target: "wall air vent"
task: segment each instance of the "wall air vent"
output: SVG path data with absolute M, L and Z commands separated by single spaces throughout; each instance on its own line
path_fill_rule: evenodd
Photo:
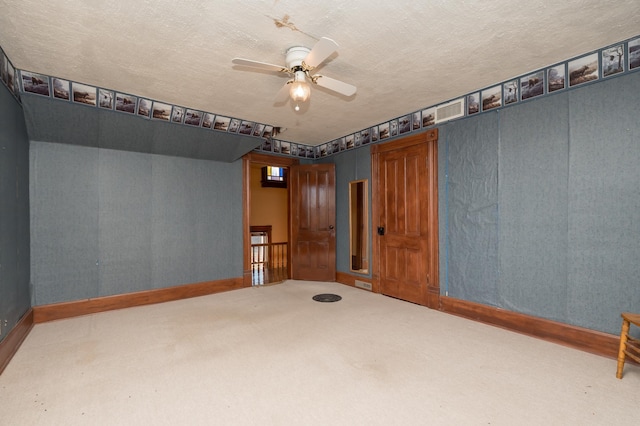
M 465 98 L 461 98 L 441 105 L 436 108 L 435 121 L 436 124 L 456 118 L 464 116 Z

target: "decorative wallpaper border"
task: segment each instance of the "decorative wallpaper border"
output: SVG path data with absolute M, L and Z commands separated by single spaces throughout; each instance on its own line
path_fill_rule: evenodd
M 0 46 L 0 78 L 5 86 L 6 86 L 17 100 L 20 101 L 19 86 L 19 79 L 18 70 L 14 67 L 12 63 L 9 59 L 4 52 L 4 51 Z
M 23 70 L 15 70 L 3 52 L 2 61 L 3 71 L 5 64 L 14 69 L 13 73 L 7 72 L 7 79 L 3 77 L 3 81 L 20 101 L 21 94 L 28 93 L 47 97 L 62 101 L 75 103 L 87 106 L 129 114 L 145 119 L 170 122 L 174 124 L 190 126 L 211 130 L 268 139 L 272 137 L 274 126 L 235 118 L 175 105 L 147 98 L 81 83 L 56 77 Z
M 348 150 L 430 128 L 444 122 L 456 120 L 506 107 L 533 99 L 635 71 L 640 70 L 640 35 L 632 38 L 502 82 L 445 102 L 410 113 L 316 146 L 275 139 L 280 129 L 272 125 L 255 122 L 171 104 L 147 98 L 28 71 L 16 69 L 0 47 L 0 75 L 3 82 L 20 103 L 22 93 L 30 93 L 59 100 L 136 116 L 142 119 L 165 121 L 173 124 L 197 127 L 210 130 L 254 137 L 262 139 L 262 143 L 255 151 L 313 159 L 322 158 Z M 437 110 L 453 102 L 462 106 L 463 111 L 449 119 L 436 120 Z
M 548 95 L 630 72 L 640 70 L 640 35 L 550 66 L 527 73 L 454 99 L 413 112 L 316 146 L 307 148 L 298 156 L 310 158 L 321 158 L 372 143 L 383 141 L 436 126 L 441 123 L 465 118 L 528 101 L 535 98 Z M 436 121 L 436 109 L 456 101 L 461 101 L 464 108 L 463 114 L 449 120 Z M 273 141 L 255 149 L 258 151 L 289 155 L 296 155 L 296 151 L 289 150 L 285 151 L 280 141 Z
M 443 122 L 456 120 L 528 101 L 536 97 L 549 95 L 561 91 L 640 69 L 640 36 L 632 38 L 542 69 L 536 70 L 448 101 L 407 114 L 320 145 L 316 147 L 315 158 L 320 158 L 371 143 L 377 142 L 433 127 Z M 436 110 L 440 107 L 460 100 L 464 106 L 464 113 L 449 120 L 436 121 Z

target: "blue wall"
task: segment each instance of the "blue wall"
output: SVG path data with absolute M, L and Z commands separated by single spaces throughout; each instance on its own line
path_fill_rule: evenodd
M 441 129 L 439 141 L 439 190 L 441 289 L 450 296 L 615 334 L 619 332 L 621 311 L 637 311 L 640 304 L 640 242 L 640 132 L 637 95 L 640 91 L 640 73 L 635 73 L 445 125 Z
M 30 308 L 30 274 L 29 207 L 29 175 L 28 170 L 29 144 L 22 109 L 4 85 L 0 84 L 0 285 L 0 341 L 4 339 L 9 332 Z
M 445 295 L 611 333 L 618 333 L 620 311 L 636 311 L 640 303 L 638 286 L 640 249 L 637 239 L 640 229 L 640 128 L 637 123 L 637 95 L 640 91 L 640 71 L 623 75 L 441 125 L 439 143 L 440 287 Z M 32 141 L 30 161 L 32 303 L 38 305 L 242 275 L 241 162 L 231 163 L 121 151 L 95 147 Z M 370 149 L 364 147 L 322 159 L 336 164 L 337 200 L 337 271 L 348 272 L 348 181 L 370 178 Z M 13 151 L 2 153 L 4 164 L 18 166 L 18 192 L 27 183 L 24 142 L 26 138 L 19 107 L 5 90 L 2 100 L 3 113 L 16 118 L 0 132 Z M 30 213 L 27 201 L 19 201 L 7 210 L 3 202 L 1 218 L 19 230 L 11 243 L 2 242 L 2 256 L 14 256 L 4 248 L 21 247 L 20 253 L 29 252 L 24 217 Z M 28 268 L 16 269 L 5 302 L 13 322 L 28 308 Z M 1 171 L 10 175 L 1 195 L 11 200 L 11 172 Z M 4 292 L 7 280 L 3 279 L 0 289 Z
M 32 141 L 30 156 L 31 194 L 31 235 L 32 247 L 31 266 L 33 286 L 33 306 L 220 279 L 242 277 L 242 184 L 241 161 L 229 163 L 45 142 Z
M 638 101 L 640 90 L 640 73 L 637 72 L 448 123 L 439 127 L 438 155 L 440 288 L 443 295 L 484 304 L 614 334 L 619 333 L 621 311 L 638 311 L 640 300 L 640 133 Z M 348 180 L 370 178 L 369 146 L 322 159 L 336 164 L 338 230 L 348 225 Z M 348 241 L 339 231 L 337 245 L 337 270 L 348 273 Z

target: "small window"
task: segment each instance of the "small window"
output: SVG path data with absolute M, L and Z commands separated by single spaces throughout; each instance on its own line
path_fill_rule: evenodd
M 270 166 L 266 166 L 262 168 L 262 179 L 261 181 L 262 187 L 266 187 L 287 188 L 287 169 L 283 167 Z

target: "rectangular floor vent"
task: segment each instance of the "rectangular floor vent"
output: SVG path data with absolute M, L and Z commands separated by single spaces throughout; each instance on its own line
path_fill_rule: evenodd
M 460 98 L 450 102 L 439 106 L 436 108 L 435 123 L 439 123 L 445 121 L 464 116 L 464 112 L 465 98 Z
M 359 288 L 371 291 L 372 289 L 372 285 L 369 283 L 363 281 L 357 280 L 355 280 L 355 286 Z

